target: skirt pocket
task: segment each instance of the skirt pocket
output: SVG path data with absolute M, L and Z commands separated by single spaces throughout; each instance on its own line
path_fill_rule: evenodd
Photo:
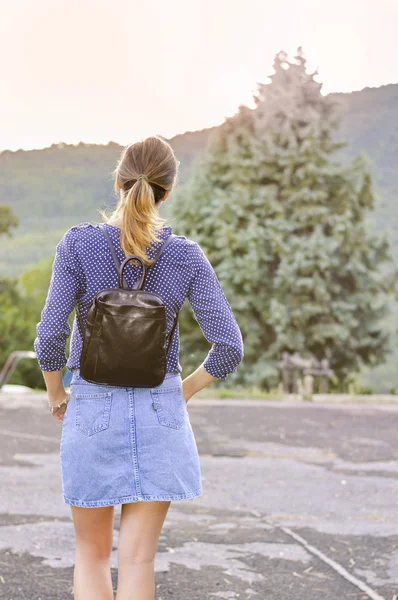
M 165 388 L 151 389 L 152 403 L 152 408 L 156 411 L 158 419 L 160 425 L 171 428 L 180 429 L 185 423 L 187 411 L 186 403 L 181 386 L 174 386 Z
M 79 392 L 75 394 L 76 412 L 76 429 L 86 436 L 91 436 L 109 428 L 113 391 L 101 392 L 96 392 L 92 391 L 91 393 Z

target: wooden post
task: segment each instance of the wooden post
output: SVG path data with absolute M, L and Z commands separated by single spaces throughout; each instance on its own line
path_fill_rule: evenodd
M 321 367 L 322 373 L 320 381 L 320 393 L 323 394 L 327 394 L 328 392 L 329 367 L 329 362 L 326 358 L 321 361 Z
M 282 356 L 282 360 L 279 364 L 281 372 L 284 393 L 290 393 L 297 394 L 299 391 L 299 381 L 307 376 L 312 378 L 311 384 L 307 378 L 307 385 L 312 389 L 307 391 L 311 397 L 314 385 L 314 378 L 317 378 L 319 385 L 319 391 L 324 394 L 328 393 L 328 386 L 329 378 L 333 375 L 333 371 L 329 367 L 329 362 L 326 358 L 319 361 L 315 358 L 307 359 L 302 358 L 297 352 L 291 355 L 285 351 Z

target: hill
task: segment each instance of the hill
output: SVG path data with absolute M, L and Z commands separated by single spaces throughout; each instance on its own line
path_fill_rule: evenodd
M 22 151 L 3 151 L 0 155 L 0 204 L 9 204 L 21 222 L 12 239 L 2 241 L 0 272 L 9 275 L 16 275 L 39 259 L 53 255 L 56 242 L 68 227 L 83 220 L 95 221 L 100 220 L 98 208 L 112 207 L 116 200 L 113 192 L 111 174 L 121 149 L 117 143 L 111 142 L 106 145 L 94 145 L 81 142 L 77 145 L 56 144 L 42 150 Z M 368 88 L 348 94 L 333 94 L 341 115 L 341 122 L 335 136 L 348 142 L 348 147 L 342 151 L 342 161 L 361 153 L 369 161 L 379 199 L 370 226 L 383 229 L 391 238 L 394 256 L 398 262 L 398 208 L 395 200 L 398 193 L 398 174 L 395 166 L 398 159 L 398 84 L 391 84 L 377 88 Z M 216 127 L 178 135 L 169 140 L 180 161 L 180 186 L 187 180 L 196 156 L 205 149 Z M 163 215 L 167 214 L 166 202 Z

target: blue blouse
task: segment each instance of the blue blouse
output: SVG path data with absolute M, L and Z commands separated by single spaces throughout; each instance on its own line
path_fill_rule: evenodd
M 66 357 L 66 342 L 71 332 L 68 319 L 77 301 L 84 324 L 95 294 L 102 288 L 118 288 L 118 274 L 104 235 L 98 224 L 83 222 L 70 228 L 58 243 L 52 267 L 52 274 L 45 305 L 41 312 L 41 321 L 36 325 L 37 335 L 33 345 L 41 371 L 61 370 L 65 365 L 71 371 L 78 368 L 83 341 L 75 314 L 70 345 L 70 355 Z M 202 366 L 214 377 L 224 381 L 229 373 L 236 371 L 245 354 L 241 332 L 214 270 L 206 255 L 197 243 L 181 235 L 176 238 L 165 250 L 153 267 L 148 269 L 145 288 L 160 295 L 166 307 L 167 335 L 171 330 L 176 314 L 182 307 L 187 297 L 197 321 L 207 341 L 212 344 Z M 179 360 L 179 328 L 177 324 L 168 353 L 167 372 L 182 372 Z M 127 285 L 132 287 L 139 281 L 143 266 L 127 262 L 123 272 Z M 120 228 L 105 223 L 120 262 L 126 258 L 120 244 Z M 172 226 L 161 227 L 159 237 L 164 241 L 172 232 Z M 153 258 L 162 242 L 155 242 L 147 251 L 148 258 Z

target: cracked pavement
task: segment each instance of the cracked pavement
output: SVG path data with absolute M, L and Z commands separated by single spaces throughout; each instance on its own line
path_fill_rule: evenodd
M 161 535 L 155 562 L 157 600 L 214 600 L 218 599 L 291 600 L 366 600 L 398 600 L 398 405 L 348 404 L 335 405 L 251 400 L 214 400 L 190 399 L 188 408 L 200 455 L 204 492 L 201 498 L 172 502 Z M 0 598 L 7 600 L 53 600 L 73 598 L 72 587 L 74 552 L 74 534 L 69 507 L 62 501 L 59 450 L 61 426 L 46 413 L 46 395 L 33 393 L 18 397 L 1 393 L 0 401 Z M 118 505 L 115 509 L 114 543 L 111 561 L 114 590 L 117 584 L 117 546 L 120 510 Z

